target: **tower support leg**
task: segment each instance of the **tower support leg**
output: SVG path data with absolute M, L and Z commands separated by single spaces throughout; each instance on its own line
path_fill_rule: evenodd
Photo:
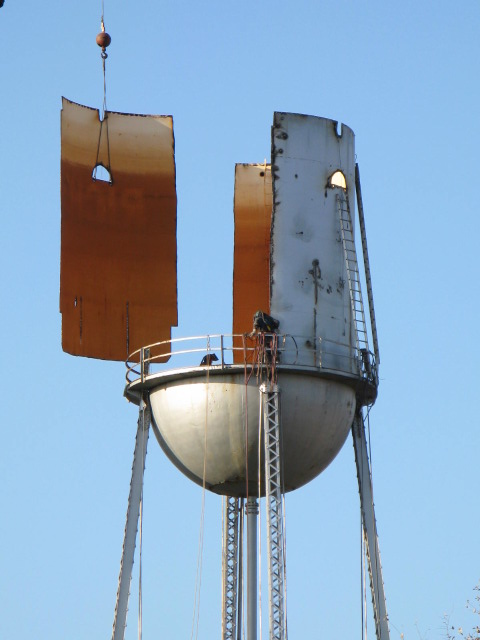
M 239 550 L 241 546 L 241 539 L 239 545 L 239 524 L 241 509 L 241 499 L 227 496 L 224 500 L 223 533 L 222 574 L 222 640 L 236 640 L 237 636 L 238 612 L 238 604 L 241 597 L 239 593 Z
M 150 412 L 146 399 L 142 398 L 140 403 L 138 424 L 137 429 L 130 487 L 127 510 L 124 538 L 115 610 L 112 635 L 112 640 L 124 640 L 131 580 L 139 516 L 143 490 L 143 481 L 149 429 L 151 419 Z
M 362 413 L 360 411 L 356 413 L 352 428 L 353 439 L 360 497 L 363 529 L 366 542 L 366 550 L 369 573 L 377 640 L 389 640 L 388 620 L 378 540 L 374 507 L 372 483 L 368 457 L 364 422 Z
M 249 497 L 246 504 L 247 524 L 247 618 L 246 622 L 247 640 L 257 640 L 257 530 L 258 508 L 258 500 L 254 497 Z
M 269 604 L 270 640 L 285 640 L 286 636 L 285 603 L 285 566 L 282 493 L 282 463 L 280 442 L 279 391 L 277 384 L 267 383 L 260 386 L 260 391 L 263 397 L 265 453 L 265 474 L 267 514 L 268 560 Z

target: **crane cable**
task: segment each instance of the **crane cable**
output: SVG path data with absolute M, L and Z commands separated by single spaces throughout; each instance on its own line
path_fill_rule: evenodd
M 92 175 L 93 180 L 97 180 L 97 167 L 101 165 L 106 169 L 109 175 L 109 183 L 113 184 L 110 155 L 108 120 L 106 93 L 106 60 L 108 56 L 106 49 L 111 44 L 111 36 L 105 31 L 104 16 L 104 0 L 102 0 L 101 26 L 101 30 L 96 37 L 96 43 L 102 49 L 101 54 L 103 74 L 103 98 L 102 111 L 100 121 L 100 125 L 95 164 Z M 107 150 L 107 164 L 106 168 L 99 160 L 100 154 L 100 149 L 104 122 L 105 124 Z
M 102 121 L 104 117 L 106 110 L 106 60 L 108 56 L 106 49 L 111 43 L 111 38 L 109 34 L 105 31 L 104 16 L 104 0 L 102 0 L 101 26 L 101 30 L 96 39 L 97 44 L 102 48 L 101 54 L 103 73 L 103 94 Z

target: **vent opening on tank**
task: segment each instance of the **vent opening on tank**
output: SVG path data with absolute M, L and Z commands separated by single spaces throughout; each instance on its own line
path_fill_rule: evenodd
M 341 170 L 336 170 L 330 177 L 327 184 L 328 188 L 341 188 L 345 190 L 347 188 L 345 176 Z

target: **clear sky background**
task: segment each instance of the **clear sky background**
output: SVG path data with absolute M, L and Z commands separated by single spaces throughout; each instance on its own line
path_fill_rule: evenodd
M 479 442 L 478 250 L 480 4 L 473 0 L 454 2 L 306 1 L 222 2 L 105 0 L 105 22 L 112 39 L 107 66 L 107 100 L 110 111 L 174 115 L 178 204 L 179 326 L 174 336 L 231 332 L 234 163 L 269 160 L 273 110 L 330 116 L 355 130 L 357 158 L 360 166 L 382 362 L 379 398 L 371 413 L 374 489 L 391 637 L 426 640 L 443 637 L 443 615 L 467 629 L 474 621 L 464 607 L 480 577 L 479 554 L 480 511 L 478 502 Z M 100 109 L 103 95 L 100 53 L 95 41 L 101 14 L 101 0 L 80 2 L 6 0 L 0 11 L 0 215 L 2 378 L 0 469 L 0 637 L 5 640 L 106 640 L 111 632 L 138 410 L 123 399 L 124 365 L 72 357 L 62 352 L 59 301 L 60 214 L 60 96 Z M 287 497 L 288 611 L 290 639 L 360 638 L 360 519 L 353 449 L 350 438 L 336 460 L 317 480 Z M 149 445 L 145 482 L 143 581 L 143 638 L 191 638 L 202 492 L 169 464 L 152 435 Z M 199 639 L 220 638 L 220 569 L 221 499 L 207 495 Z M 136 639 L 138 582 L 134 576 L 126 640 Z

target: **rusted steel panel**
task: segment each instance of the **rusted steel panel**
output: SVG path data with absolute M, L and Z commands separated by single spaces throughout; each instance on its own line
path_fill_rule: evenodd
M 252 332 L 253 314 L 260 309 L 269 313 L 270 307 L 269 296 L 270 234 L 271 230 L 272 196 L 271 169 L 269 165 L 251 164 L 237 164 L 235 174 L 234 218 L 235 222 L 233 291 L 233 334 Z M 235 351 L 235 362 L 243 361 L 243 354 Z M 235 346 L 242 347 L 237 339 Z
M 104 121 L 100 137 L 101 126 L 98 111 L 63 99 L 62 111 L 61 204 L 62 213 L 60 310 L 62 314 L 62 344 L 64 351 L 72 354 L 111 360 L 125 360 L 128 353 L 148 344 L 171 338 L 171 326 L 177 325 L 176 224 L 176 198 L 173 123 L 171 116 L 144 116 L 107 112 L 108 130 Z M 110 166 L 113 183 L 92 180 L 92 171 L 96 163 Z

